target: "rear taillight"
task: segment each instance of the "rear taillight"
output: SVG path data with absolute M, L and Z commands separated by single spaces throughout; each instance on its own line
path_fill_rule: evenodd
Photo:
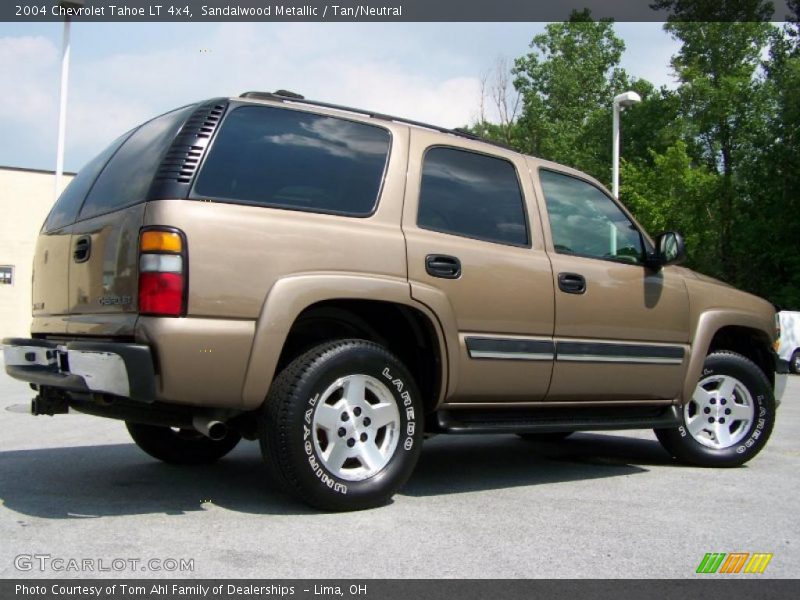
M 139 314 L 166 316 L 184 316 L 186 307 L 187 279 L 187 258 L 185 235 L 177 229 L 152 227 L 141 231 L 139 247 Z

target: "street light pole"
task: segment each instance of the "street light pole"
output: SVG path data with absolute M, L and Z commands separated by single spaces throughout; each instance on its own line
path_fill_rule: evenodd
M 61 187 L 61 180 L 63 175 L 66 119 L 70 52 L 71 47 L 70 38 L 71 16 L 65 16 L 63 31 L 59 109 L 55 179 L 55 188 L 54 192 L 55 200 L 59 198 Z M 63 8 L 79 8 L 85 6 L 85 0 L 59 0 L 58 5 Z
M 60 96 L 59 105 L 58 132 L 55 178 L 55 201 L 59 197 L 63 172 L 66 120 L 67 98 L 69 70 L 70 46 L 70 31 L 71 19 L 68 15 L 64 20 L 61 68 Z
M 635 92 L 630 91 L 617 95 L 613 100 L 612 148 L 612 191 L 615 198 L 619 198 L 619 164 L 620 142 L 620 114 L 621 110 L 641 101 L 641 97 Z

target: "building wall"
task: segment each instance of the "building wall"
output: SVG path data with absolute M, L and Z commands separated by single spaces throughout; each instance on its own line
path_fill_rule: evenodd
M 54 176 L 52 172 L 0 167 L 0 338 L 12 336 L 28 336 L 31 319 L 31 287 L 33 258 L 36 239 L 42 224 L 54 202 Z M 10 285 L 2 283 L 2 267 L 13 267 L 13 279 Z M 66 186 L 72 178 L 72 174 L 62 177 L 62 187 Z

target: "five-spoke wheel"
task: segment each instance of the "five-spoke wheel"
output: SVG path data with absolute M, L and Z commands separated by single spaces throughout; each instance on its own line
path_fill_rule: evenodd
M 312 423 L 314 446 L 324 466 L 335 476 L 348 481 L 359 481 L 372 477 L 383 469 L 394 455 L 400 433 L 400 412 L 389 388 L 382 381 L 367 375 L 355 374 L 339 378 L 323 392 L 315 408 Z
M 741 381 L 730 375 L 712 375 L 701 379 L 696 388 L 691 401 L 684 406 L 684 419 L 687 429 L 694 439 L 705 446 L 716 449 L 724 449 L 739 443 L 748 433 L 755 417 L 754 403 L 751 393 Z
M 287 491 L 314 506 L 327 510 L 355 510 L 385 504 L 410 476 L 421 449 L 423 430 L 423 407 L 414 379 L 402 363 L 382 346 L 363 340 L 341 340 L 320 345 L 294 360 L 275 380 L 262 410 L 260 425 L 260 440 L 263 455 L 274 480 Z
M 764 446 L 772 431 L 775 417 L 775 403 L 772 387 L 763 371 L 754 363 L 742 355 L 726 351 L 720 351 L 708 355 L 703 366 L 703 373 L 689 401 L 682 410 L 682 425 L 669 429 L 659 429 L 654 431 L 662 445 L 674 456 L 688 463 L 704 466 L 733 467 L 741 465 L 756 456 Z

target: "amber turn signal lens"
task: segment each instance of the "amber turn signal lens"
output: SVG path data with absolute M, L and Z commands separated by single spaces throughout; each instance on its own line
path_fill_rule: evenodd
M 182 240 L 180 235 L 173 232 L 153 230 L 142 232 L 140 240 L 140 250 L 143 252 L 175 252 L 177 253 L 182 251 Z

